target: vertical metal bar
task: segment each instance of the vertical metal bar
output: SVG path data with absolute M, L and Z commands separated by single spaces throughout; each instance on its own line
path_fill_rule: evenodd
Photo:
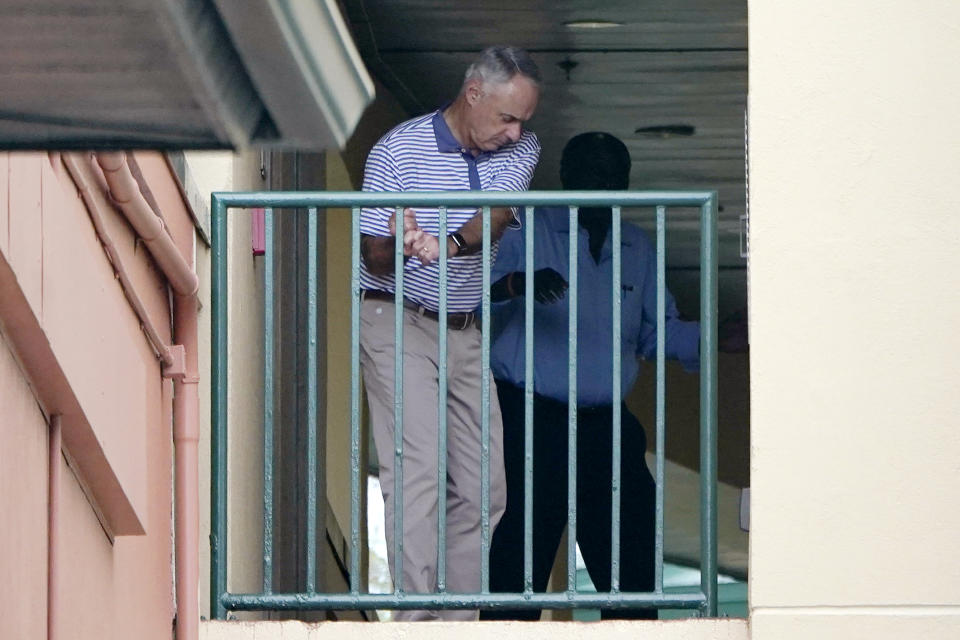
M 438 356 L 438 540 L 437 588 L 440 593 L 446 591 L 446 533 L 447 417 L 446 403 L 447 395 L 447 315 L 448 299 L 447 290 L 448 284 L 447 241 L 447 209 L 442 205 L 439 209 L 439 230 L 438 235 L 440 248 L 439 263 Z
M 404 590 L 402 551 L 403 552 L 403 363 L 403 322 L 404 318 L 403 293 L 404 245 L 403 241 L 404 231 L 404 212 L 402 207 L 396 207 L 396 223 L 394 267 L 395 287 L 395 355 L 394 388 L 394 423 L 395 427 L 394 456 L 394 577 L 396 594 L 402 594 Z
M 318 224 L 316 207 L 310 207 L 308 211 L 307 299 L 308 304 L 307 411 L 307 509 L 306 554 L 307 560 L 306 591 L 311 594 L 316 592 L 317 516 L 318 503 L 317 488 L 317 430 L 318 424 L 317 383 L 318 339 L 317 331 L 318 319 L 318 285 L 317 278 L 318 256 L 317 236 Z
M 491 265 L 491 210 L 489 206 L 484 206 L 482 216 L 482 292 L 481 393 L 481 571 L 481 593 L 489 594 L 489 568 L 490 530 L 489 505 L 490 493 L 490 369 L 490 322 L 491 300 L 490 291 Z
M 612 281 L 611 285 L 612 311 L 612 392 L 611 397 L 613 413 L 612 422 L 611 535 L 611 593 L 617 593 L 620 589 L 620 533 L 622 420 L 621 409 L 622 384 L 621 377 L 621 319 L 622 303 L 621 280 L 621 208 L 615 205 L 612 209 Z
M 264 388 L 263 477 L 264 488 L 263 497 L 263 548 L 262 581 L 264 593 L 272 593 L 273 541 L 273 499 L 274 485 L 273 462 L 274 400 L 274 339 L 275 333 L 274 318 L 274 248 L 273 244 L 274 224 L 274 213 L 272 208 L 266 208 L 264 215 L 264 236 L 265 240 L 264 265 Z
M 221 596 L 226 592 L 227 582 L 227 481 L 227 374 L 228 368 L 227 333 L 228 329 L 227 286 L 227 212 L 225 204 L 214 194 L 211 198 L 212 281 L 211 286 L 212 327 L 211 381 L 212 387 L 211 418 L 212 423 L 211 442 L 211 554 L 210 609 L 212 618 L 223 620 L 226 616 L 226 611 L 221 602 Z
M 700 417 L 701 539 L 701 587 L 706 598 L 703 614 L 716 618 L 718 603 L 717 570 L 717 435 L 716 431 L 717 415 L 717 295 L 718 242 L 717 233 L 717 194 L 713 192 L 712 197 L 701 206 L 701 284 Z
M 535 221 L 534 207 L 526 206 L 525 211 L 526 232 L 525 237 L 525 361 L 524 416 L 525 434 L 524 465 L 524 593 L 533 593 L 533 499 L 534 431 L 533 427 L 534 371 L 534 278 L 535 265 L 534 250 Z
M 576 591 L 576 543 L 577 487 L 577 354 L 578 284 L 578 243 L 579 239 L 578 216 L 578 207 L 569 206 L 569 271 L 568 275 L 569 317 L 568 350 L 568 536 L 567 563 L 567 590 L 572 593 Z
M 656 321 L 657 325 L 656 346 L 656 464 L 655 474 L 656 478 L 655 565 L 655 585 L 657 593 L 662 593 L 663 587 L 664 522 L 664 471 L 665 449 L 665 296 L 666 292 L 665 275 L 665 206 L 657 206 L 656 211 L 656 272 L 657 300 Z
M 360 484 L 363 467 L 360 458 L 361 443 L 360 432 L 360 370 L 359 359 L 360 319 L 360 207 L 352 207 L 351 253 L 351 447 L 351 538 L 350 587 L 353 594 L 359 594 L 361 565 L 360 558 L 360 525 L 361 515 Z

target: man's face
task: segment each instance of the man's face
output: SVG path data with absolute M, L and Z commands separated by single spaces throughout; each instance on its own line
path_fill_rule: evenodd
M 527 78 L 518 74 L 505 83 L 498 84 L 477 82 L 468 88 L 467 99 L 470 106 L 466 122 L 469 138 L 468 144 L 472 148 L 484 151 L 493 151 L 520 139 L 523 129 L 523 124 L 532 117 L 538 103 L 539 89 Z

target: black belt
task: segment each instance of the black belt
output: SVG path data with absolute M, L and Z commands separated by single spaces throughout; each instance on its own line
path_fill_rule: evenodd
M 477 313 L 471 312 L 456 312 L 447 314 L 447 323 L 448 329 L 457 330 L 463 330 L 473 326 L 478 319 Z M 439 321 L 439 314 L 427 308 L 420 304 L 404 298 L 403 303 L 404 307 L 434 321 Z M 395 296 L 393 293 L 377 290 L 363 290 L 361 293 L 361 299 L 369 299 L 380 300 L 395 303 Z

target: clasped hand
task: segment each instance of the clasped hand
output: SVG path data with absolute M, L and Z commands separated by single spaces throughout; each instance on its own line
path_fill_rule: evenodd
M 415 212 L 409 208 L 403 210 L 403 237 L 404 255 L 410 257 L 416 256 L 422 264 L 428 265 L 439 259 L 440 246 L 438 238 L 422 230 L 417 223 Z M 391 234 L 396 234 L 396 224 L 397 214 L 389 218 L 389 227 Z

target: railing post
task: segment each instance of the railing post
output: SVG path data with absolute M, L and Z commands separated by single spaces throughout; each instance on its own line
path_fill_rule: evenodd
M 569 253 L 568 294 L 569 298 L 568 335 L 568 474 L 567 482 L 568 494 L 567 569 L 567 592 L 573 594 L 576 590 L 577 474 L 577 407 L 578 305 L 578 206 L 569 206 Z
M 481 593 L 490 594 L 489 580 L 490 522 L 489 514 L 490 508 L 490 359 L 490 315 L 491 307 L 490 282 L 492 265 L 491 260 L 491 208 L 485 205 L 482 210 L 482 280 L 481 317 Z
M 360 366 L 359 362 L 360 312 L 360 207 L 352 207 L 351 230 L 351 392 L 350 398 L 351 454 L 351 547 L 350 582 L 351 594 L 359 595 L 361 562 L 359 549 L 361 537 L 360 532 L 361 508 L 360 491 L 361 471 L 367 467 L 360 461 Z
M 211 422 L 211 525 L 210 539 L 211 551 L 210 614 L 213 619 L 225 619 L 226 612 L 220 597 L 226 592 L 227 580 L 227 407 L 227 334 L 228 328 L 227 301 L 227 206 L 216 193 L 211 196 L 211 209 L 212 279 L 211 286 L 212 332 L 211 383 L 212 387 Z
M 718 609 L 717 567 L 717 296 L 718 245 L 717 228 L 717 197 L 715 192 L 701 207 L 701 288 L 700 411 L 701 545 L 701 587 L 706 599 L 701 614 L 716 618 Z
M 612 321 L 612 389 L 611 393 L 612 407 L 611 514 L 611 593 L 620 592 L 620 565 L 621 553 L 620 549 L 621 497 L 622 424 L 621 405 L 622 386 L 621 373 L 622 361 L 621 336 L 622 328 L 621 323 L 622 305 L 621 288 L 622 248 L 621 243 L 622 223 L 620 206 L 613 206 L 611 214 L 612 275 L 611 279 Z M 576 237 L 571 230 L 571 238 Z M 645 452 L 636 452 L 643 456 Z
M 403 303 L 404 285 L 404 208 L 399 206 L 395 210 L 396 220 L 394 250 L 395 314 L 394 423 L 394 517 L 393 521 L 394 545 L 394 592 L 400 598 L 404 593 L 403 564 L 403 432 L 404 429 L 403 374 L 404 351 L 403 346 L 404 322 L 404 307 Z
M 535 260 L 534 252 L 535 242 L 535 209 L 527 205 L 525 212 L 525 287 L 524 305 L 525 309 L 525 335 L 524 418 L 524 583 L 523 593 L 529 594 L 533 593 L 533 507 L 534 431 L 533 425 L 534 415 L 534 314 L 534 282 Z
M 318 539 L 317 524 L 318 502 L 323 498 L 317 497 L 318 464 L 317 454 L 318 438 L 317 366 L 318 362 L 318 269 L 318 213 L 316 207 L 309 207 L 308 213 L 307 300 L 308 304 L 307 387 L 307 469 L 306 578 L 306 588 L 308 593 L 316 592 L 317 576 L 317 555 Z
M 265 251 L 264 256 L 264 372 L 263 477 L 264 486 L 263 505 L 264 512 L 263 533 L 263 545 L 262 582 L 264 593 L 272 593 L 273 553 L 273 507 L 274 485 L 273 459 L 274 441 L 274 374 L 275 310 L 274 306 L 275 294 L 274 269 L 274 213 L 272 208 L 266 208 L 264 216 Z
M 446 517 L 447 437 L 447 401 L 448 387 L 447 378 L 448 346 L 447 342 L 448 322 L 447 312 L 448 308 L 448 262 L 446 237 L 448 236 L 446 207 L 440 206 L 439 211 L 439 284 L 438 327 L 438 468 L 437 476 L 438 488 L 438 543 L 437 588 L 439 593 L 446 592 L 446 531 L 447 521 Z
M 656 256 L 657 304 L 656 389 L 655 393 L 656 419 L 655 519 L 655 588 L 657 593 L 663 592 L 664 539 L 663 535 L 664 517 L 665 416 L 665 298 L 666 291 L 665 276 L 665 265 L 666 245 L 665 232 L 666 208 L 659 205 L 656 209 Z

